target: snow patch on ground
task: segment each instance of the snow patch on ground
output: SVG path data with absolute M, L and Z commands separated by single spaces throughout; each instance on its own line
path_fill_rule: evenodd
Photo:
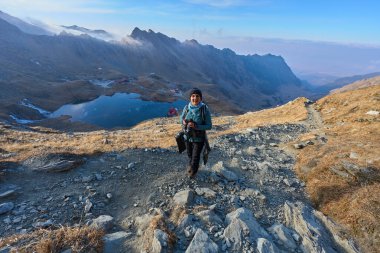
M 112 80 L 102 80 L 96 79 L 94 80 L 89 80 L 90 83 L 96 85 L 106 88 L 109 88 L 112 83 L 113 85 L 114 81 Z
M 31 108 L 38 111 L 41 114 L 45 116 L 49 115 L 50 113 L 50 112 L 36 106 L 31 103 L 26 99 L 24 99 L 21 103 L 21 105 Z

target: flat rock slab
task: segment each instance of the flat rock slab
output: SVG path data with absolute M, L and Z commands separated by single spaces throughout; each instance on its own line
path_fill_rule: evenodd
M 104 243 L 104 248 L 103 253 L 111 253 L 126 252 L 124 246 L 124 244 L 125 240 L 132 234 L 122 231 L 118 232 L 116 232 L 111 234 L 107 234 L 103 237 Z
M 222 161 L 217 162 L 212 168 L 213 170 L 223 177 L 229 181 L 237 181 L 239 178 L 235 173 L 225 168 Z
M 214 198 L 216 196 L 216 192 L 208 188 L 196 188 L 195 191 L 197 194 L 198 195 L 203 196 L 207 198 Z
M 0 198 L 5 198 L 13 194 L 14 192 L 15 194 L 15 190 L 7 190 L 9 191 L 1 192 L 0 193 Z
M 0 204 L 0 215 L 6 213 L 10 211 L 14 208 L 14 204 L 11 202 L 8 202 Z
M 78 155 L 70 154 L 50 154 L 44 155 L 34 157 L 26 160 L 23 165 L 27 168 L 33 171 L 50 172 L 58 172 L 67 171 L 75 168 L 79 166 L 84 163 L 84 158 Z

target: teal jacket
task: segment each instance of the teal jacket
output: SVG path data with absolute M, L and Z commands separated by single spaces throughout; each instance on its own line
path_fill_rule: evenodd
M 212 127 L 211 114 L 209 110 L 207 105 L 202 102 L 201 102 L 196 106 L 191 105 L 191 101 L 189 104 L 185 106 L 180 117 L 180 121 L 181 125 L 184 119 L 188 121 L 191 119 L 196 124 L 196 128 L 192 133 L 189 138 L 188 141 L 193 142 L 203 142 L 205 138 L 205 132 L 206 130 L 210 130 Z M 203 110 L 204 114 L 203 119 L 202 116 L 201 110 Z M 201 109 L 202 105 L 205 108 Z

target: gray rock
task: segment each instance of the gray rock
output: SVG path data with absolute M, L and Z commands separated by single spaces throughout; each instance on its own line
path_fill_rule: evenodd
M 280 252 L 276 246 L 270 241 L 264 238 L 259 238 L 257 241 L 257 249 L 259 253 L 278 253 Z
M 301 149 L 305 147 L 305 145 L 301 143 L 296 143 L 298 144 L 294 144 L 294 148 L 297 149 Z
M 259 190 L 251 188 L 248 188 L 246 189 L 240 193 L 241 196 L 250 197 L 259 196 L 261 194 Z
M 31 158 L 24 162 L 25 166 L 30 168 L 34 171 L 49 172 L 58 172 L 67 171 L 75 168 L 81 165 L 84 161 L 84 159 L 78 156 L 70 155 L 48 154 L 48 155 L 39 156 Z
M 196 188 L 195 191 L 198 194 L 196 195 L 205 196 L 207 198 L 214 198 L 216 196 L 216 192 L 208 188 Z
M 205 210 L 197 213 L 196 214 L 201 220 L 209 224 L 223 224 L 223 222 L 220 218 L 214 211 L 209 210 Z
M 49 218 L 49 220 L 41 222 L 37 222 L 33 224 L 33 227 L 38 228 L 46 228 L 52 225 L 53 225 L 52 219 L 51 221 Z
M 347 231 L 342 227 L 335 223 L 330 219 L 318 211 L 315 211 L 315 214 L 324 225 L 327 230 L 331 233 L 335 241 L 340 247 L 344 249 L 345 252 L 352 253 L 358 253 L 359 251 L 358 247 L 352 239 L 348 238 L 347 237 Z
M 84 212 L 87 213 L 90 211 L 93 205 L 91 201 L 88 199 L 86 199 L 86 202 Z
M 124 243 L 127 238 L 131 235 L 131 233 L 127 233 L 123 231 L 119 231 L 111 234 L 107 234 L 103 237 L 104 243 L 104 248 L 103 253 L 117 253 L 126 252 L 124 247 Z
M 350 243 L 346 243 L 342 244 L 342 241 L 336 240 L 336 235 L 331 238 L 330 233 L 324 226 L 322 222 L 317 218 L 315 210 L 301 202 L 292 203 L 286 202 L 284 205 L 284 213 L 285 217 L 286 225 L 292 228 L 302 237 L 302 241 L 300 247 L 303 252 L 337 252 L 337 249 L 341 248 L 345 248 L 345 252 L 352 252 L 356 253 L 359 252 L 354 245 L 350 245 Z
M 101 181 L 103 179 L 101 175 L 102 174 L 96 173 L 95 176 L 96 180 Z
M 14 204 L 11 202 L 7 202 L 0 204 L 0 215 L 6 213 L 10 211 L 14 208 Z
M 245 208 L 240 208 L 226 215 L 225 221 L 227 226 L 224 232 L 224 237 L 228 239 L 232 242 L 232 250 L 236 252 L 242 252 L 243 242 L 244 238 L 249 238 L 250 243 L 254 243 L 258 238 L 266 238 L 270 239 L 269 235 L 260 225 L 256 220 L 253 215 L 251 211 Z
M 152 242 L 152 253 L 162 253 L 167 252 L 167 248 L 169 239 L 168 235 L 163 231 L 159 229 L 155 229 L 154 234 L 154 236 Z
M 5 198 L 13 194 L 14 192 L 15 194 L 15 190 L 10 190 L 0 193 L 0 198 Z
M 87 183 L 92 181 L 93 179 L 92 175 L 88 176 L 82 176 L 81 182 L 83 183 Z
M 251 146 L 246 149 L 246 153 L 249 155 L 254 155 L 258 153 L 258 148 Z
M 237 175 L 233 172 L 227 169 L 223 166 L 223 162 L 221 161 L 218 162 L 211 168 L 215 171 L 220 175 L 229 181 L 237 181 L 239 179 Z
M 178 227 L 180 230 L 184 230 L 186 227 L 190 226 L 194 223 L 195 217 L 194 215 L 190 214 L 186 214 L 179 223 Z
M 187 206 L 191 205 L 192 201 L 193 201 L 194 195 L 192 190 L 185 190 L 178 192 L 174 195 L 173 200 L 176 205 L 183 206 Z
M 186 251 L 186 253 L 217 253 L 219 252 L 218 245 L 211 240 L 207 234 L 203 230 L 199 229 L 198 229 L 195 234 L 191 242 Z
M 296 233 L 292 231 L 292 230 L 286 227 L 282 224 L 276 224 L 274 225 L 268 229 L 276 239 L 280 241 L 284 247 L 291 250 L 295 250 L 297 248 L 297 244 L 292 235 Z
M 90 226 L 91 227 L 98 228 L 103 230 L 106 232 L 113 228 L 114 223 L 113 222 L 114 218 L 112 216 L 106 215 L 100 215 L 100 216 L 93 220 Z

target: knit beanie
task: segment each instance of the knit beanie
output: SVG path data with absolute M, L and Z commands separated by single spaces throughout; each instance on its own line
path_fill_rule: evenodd
M 191 96 L 191 95 L 196 94 L 198 94 L 202 100 L 202 94 L 201 90 L 197 88 L 193 88 L 190 92 L 190 98 Z

